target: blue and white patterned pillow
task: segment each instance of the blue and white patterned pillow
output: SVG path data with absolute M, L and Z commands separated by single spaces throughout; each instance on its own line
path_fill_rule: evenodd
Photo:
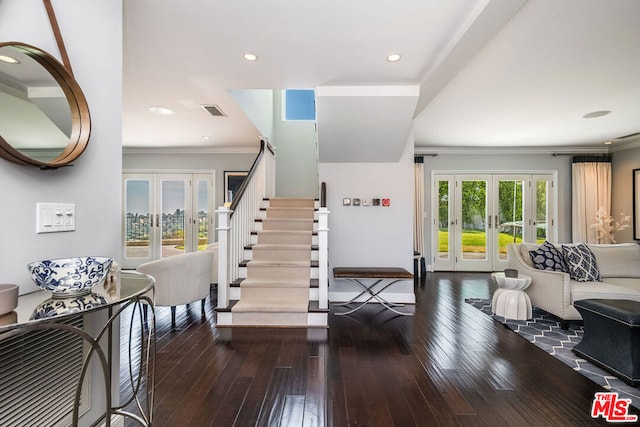
M 533 263 L 536 269 L 568 272 L 568 269 L 564 259 L 563 253 L 552 244 L 546 241 L 537 249 L 529 251 Z
M 562 245 L 562 248 L 568 268 L 571 279 L 581 282 L 594 281 L 602 281 L 601 277 L 595 256 L 587 246 L 586 244 L 582 243 L 575 245 Z

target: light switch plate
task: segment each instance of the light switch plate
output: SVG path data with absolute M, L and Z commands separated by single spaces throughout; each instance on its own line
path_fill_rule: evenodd
M 37 211 L 37 233 L 44 233 L 70 231 L 75 231 L 75 204 L 69 203 L 37 203 L 36 209 Z

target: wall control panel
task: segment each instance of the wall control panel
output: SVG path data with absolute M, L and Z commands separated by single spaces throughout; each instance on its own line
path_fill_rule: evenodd
M 37 203 L 37 233 L 61 232 L 66 231 L 74 231 L 76 219 L 75 212 L 75 204 L 67 203 Z

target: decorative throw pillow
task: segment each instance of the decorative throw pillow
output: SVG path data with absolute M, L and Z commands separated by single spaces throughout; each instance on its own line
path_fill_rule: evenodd
M 529 251 L 533 263 L 536 269 L 569 272 L 564 259 L 563 253 L 552 244 L 546 241 L 537 249 Z
M 579 282 L 596 281 L 602 281 L 595 257 L 586 244 L 581 243 L 576 245 L 562 245 L 562 248 L 571 278 Z

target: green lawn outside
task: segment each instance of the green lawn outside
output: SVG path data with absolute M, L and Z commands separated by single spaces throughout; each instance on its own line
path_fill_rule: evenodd
M 480 253 L 485 252 L 486 232 L 474 230 L 464 230 L 462 236 L 463 252 L 475 252 Z M 505 233 L 499 233 L 499 237 L 500 253 L 506 253 L 506 245 L 510 243 L 514 243 L 514 239 L 512 235 Z M 448 231 L 439 230 L 439 252 L 448 252 L 447 244 L 448 240 Z M 516 236 L 515 243 L 520 243 L 522 239 Z

